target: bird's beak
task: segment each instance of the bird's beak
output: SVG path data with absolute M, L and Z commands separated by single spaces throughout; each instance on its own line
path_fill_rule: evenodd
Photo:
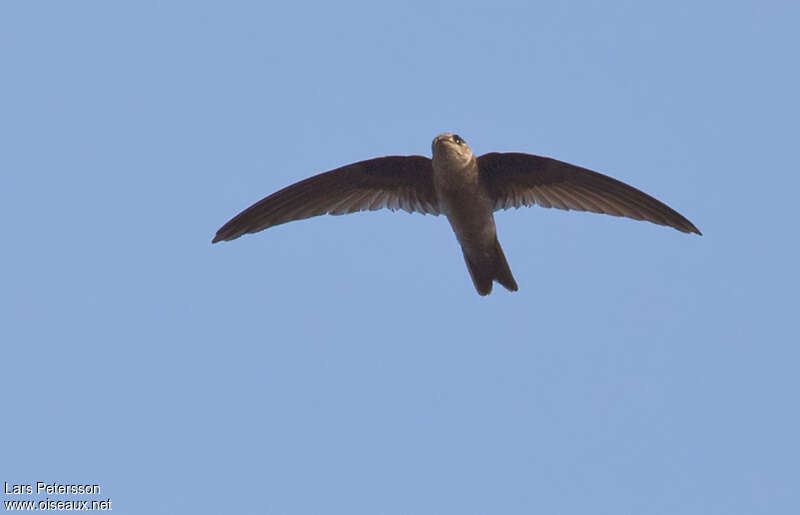
M 436 149 L 441 139 L 441 137 L 440 136 L 436 136 L 433 141 L 431 146 L 432 152 L 432 153 L 436 153 Z

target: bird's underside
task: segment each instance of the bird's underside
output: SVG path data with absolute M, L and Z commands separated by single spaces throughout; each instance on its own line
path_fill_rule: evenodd
M 423 156 L 389 156 L 358 162 L 305 179 L 270 195 L 242 211 L 219 229 L 211 243 L 230 240 L 288 222 L 326 214 L 343 214 L 384 208 L 437 215 L 446 215 L 462 247 L 467 265 L 476 288 L 482 296 L 490 293 L 493 279 L 515 292 L 517 288 L 495 233 L 493 211 L 533 205 L 622 216 L 672 227 L 682 232 L 702 234 L 690 221 L 662 202 L 620 181 L 590 170 L 549 158 L 519 153 L 488 153 L 476 158 L 463 140 L 455 134 L 442 134 L 433 141 L 433 160 Z

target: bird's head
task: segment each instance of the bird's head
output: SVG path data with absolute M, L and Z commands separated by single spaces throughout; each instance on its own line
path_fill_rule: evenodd
M 466 166 L 474 157 L 472 151 L 463 139 L 458 134 L 443 133 L 434 138 L 432 145 L 432 153 L 434 161 L 442 160 L 446 162 Z

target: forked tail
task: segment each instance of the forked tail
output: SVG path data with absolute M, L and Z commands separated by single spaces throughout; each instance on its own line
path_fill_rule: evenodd
M 479 294 L 483 296 L 487 295 L 492 292 L 493 281 L 495 280 L 510 291 L 518 291 L 518 286 L 513 276 L 497 237 L 495 235 L 494 245 L 486 254 L 482 253 L 474 253 L 470 256 L 464 250 L 464 255 L 466 263 L 474 284 Z

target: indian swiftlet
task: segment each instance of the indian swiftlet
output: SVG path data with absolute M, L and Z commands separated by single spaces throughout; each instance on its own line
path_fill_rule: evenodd
M 602 174 L 550 158 L 520 153 L 489 153 L 476 157 L 463 139 L 457 134 L 443 133 L 434 139 L 432 145 L 433 160 L 423 156 L 386 156 L 350 164 L 300 181 L 266 197 L 238 214 L 218 230 L 211 243 L 230 240 L 288 222 L 326 214 L 338 215 L 382 208 L 446 216 L 461 246 L 466 264 L 477 292 L 481 295 L 490 294 L 494 280 L 512 292 L 519 290 L 497 237 L 493 212 L 499 210 L 533 205 L 622 216 L 672 227 L 682 232 L 702 234 L 689 220 L 663 203 L 635 188 Z

